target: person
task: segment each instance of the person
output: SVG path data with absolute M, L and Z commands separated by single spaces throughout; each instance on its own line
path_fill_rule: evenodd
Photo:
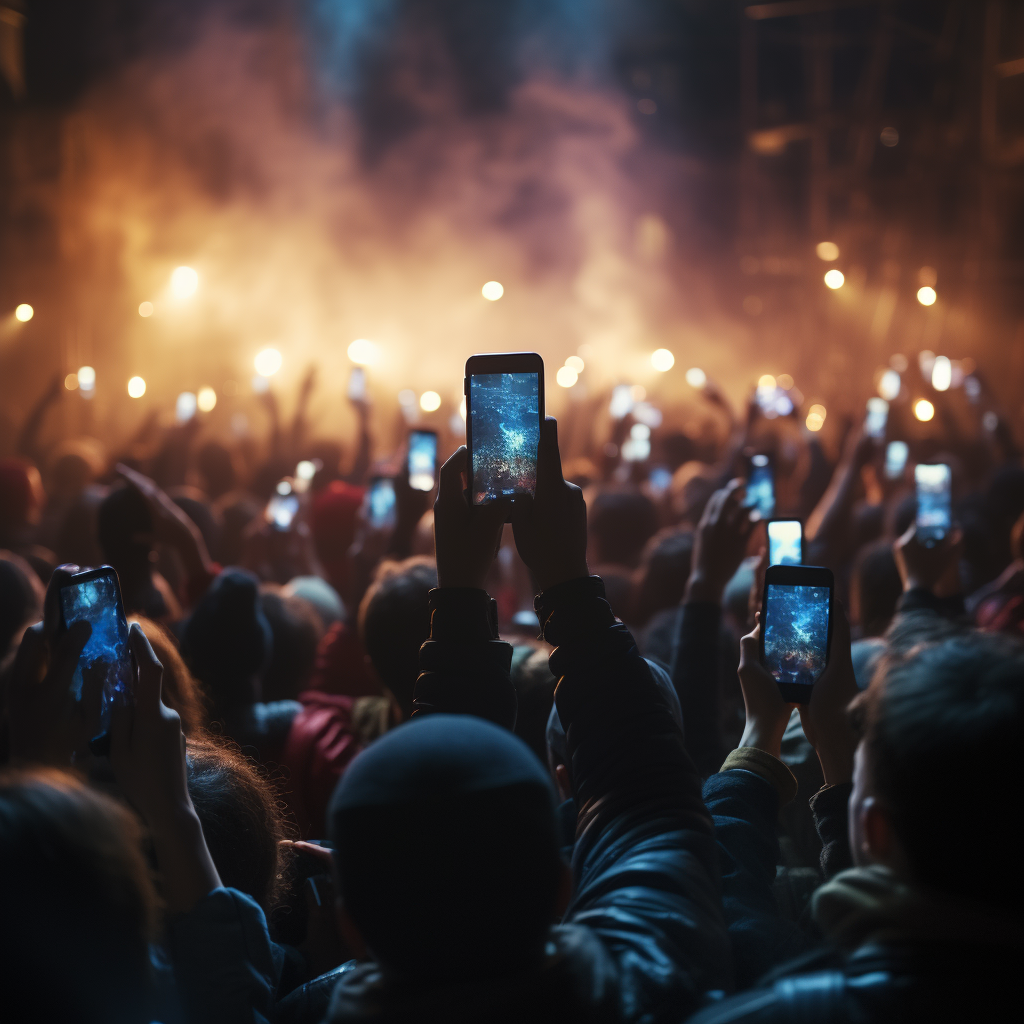
M 20 633 L 25 626 L 37 620 L 41 612 L 44 592 L 42 584 L 30 565 L 21 557 L 9 551 L 0 550 L 0 663 L 4 662 L 11 650 L 15 640 L 20 640 Z
M 998 1019 L 1014 1001 L 1015 968 L 1024 949 L 1024 886 L 1017 874 L 992 870 L 992 852 L 1014 848 L 1017 816 L 1007 812 L 1005 791 L 992 780 L 1012 777 L 1017 737 L 1024 723 L 1024 648 L 1006 638 L 962 630 L 887 661 L 853 705 L 852 722 L 844 716 L 848 697 L 857 691 L 847 655 L 838 674 L 829 666 L 800 715 L 821 760 L 826 786 L 811 802 L 823 841 L 822 866 L 828 881 L 812 897 L 811 914 L 827 943 L 817 953 L 778 968 L 755 987 L 695 1016 L 694 1024 L 817 1020 L 844 1021 Z M 744 639 L 743 693 L 749 697 L 747 738 L 768 774 L 778 774 L 777 741 L 789 712 L 756 657 L 756 633 Z M 735 817 L 751 834 L 744 866 L 735 873 L 744 880 L 746 911 L 770 921 L 771 844 L 774 819 L 751 803 Z M 846 648 L 845 620 L 832 639 Z
M 517 548 L 538 583 L 537 609 L 558 684 L 555 703 L 567 738 L 573 794 L 579 813 L 571 870 L 561 863 L 551 781 L 535 756 L 510 732 L 516 717 L 515 691 L 508 676 L 512 649 L 497 636 L 494 604 L 482 588 L 508 510 L 504 502 L 469 507 L 462 485 L 468 455 L 462 447 L 442 467 L 434 520 L 439 587 L 431 593 L 431 634 L 421 650 L 412 721 L 392 730 L 356 758 L 341 779 L 328 812 L 340 903 L 339 924 L 360 956 L 358 965 L 339 973 L 327 1019 L 333 1024 L 357 1020 L 680 1020 L 731 982 L 730 954 L 718 895 L 717 856 L 712 827 L 681 733 L 626 627 L 616 621 L 586 560 L 586 510 L 580 490 L 562 480 L 554 420 L 548 419 L 542 430 L 535 498 L 517 500 L 512 517 Z

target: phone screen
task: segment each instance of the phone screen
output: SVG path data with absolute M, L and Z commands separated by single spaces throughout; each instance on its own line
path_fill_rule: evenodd
M 746 488 L 745 506 L 756 512 L 761 519 L 769 519 L 774 512 L 775 502 L 773 473 L 768 456 L 763 454 L 757 454 L 751 457 Z
M 917 516 L 916 520 L 918 537 L 924 542 L 941 541 L 951 527 L 950 491 L 951 485 L 951 474 L 949 466 L 944 464 L 918 464 L 915 468 L 915 479 L 917 495 Z
M 393 525 L 396 513 L 396 496 L 393 481 L 389 478 L 377 478 L 371 483 L 367 498 L 370 523 L 375 527 L 387 527 Z
M 766 591 L 764 634 L 764 660 L 767 668 L 779 684 L 798 684 L 810 687 L 819 677 L 827 664 L 830 593 L 829 587 L 773 584 L 767 584 Z
M 539 374 L 532 372 L 473 374 L 470 378 L 470 407 L 472 438 L 472 483 L 474 504 L 481 504 L 502 497 L 535 492 L 540 425 L 539 418 Z
M 352 369 L 350 374 L 348 386 L 348 399 L 355 401 L 362 401 L 366 396 L 366 377 L 365 370 L 361 367 L 357 366 Z
M 408 463 L 409 484 L 412 489 L 426 492 L 432 490 L 435 480 L 437 445 L 437 437 L 435 433 L 427 431 L 412 431 L 409 440 Z
M 889 443 L 886 450 L 884 473 L 887 479 L 897 479 L 903 474 L 909 454 L 909 448 L 905 441 L 896 440 Z
M 767 528 L 769 547 L 769 565 L 800 565 L 802 560 L 801 542 L 802 538 L 802 527 L 799 520 L 775 520 L 768 523 Z
M 293 494 L 283 495 L 275 494 L 268 503 L 265 513 L 266 520 L 275 530 L 286 531 L 290 528 L 299 508 L 299 498 Z
M 671 470 L 663 466 L 657 466 L 651 469 L 648 479 L 648 484 L 651 491 L 655 496 L 660 496 L 666 493 L 671 486 L 673 477 Z
M 888 402 L 879 397 L 868 398 L 864 429 L 866 434 L 877 439 L 884 437 L 889 407 Z
M 65 628 L 83 619 L 91 624 L 92 632 L 79 658 L 73 678 L 72 690 L 77 700 L 81 694 L 86 675 L 100 677 L 102 688 L 101 721 L 104 731 L 108 725 L 111 705 L 128 702 L 132 681 L 132 663 L 128 643 L 128 627 L 121 603 L 116 577 L 106 574 L 78 583 L 69 583 L 60 589 L 61 609 Z

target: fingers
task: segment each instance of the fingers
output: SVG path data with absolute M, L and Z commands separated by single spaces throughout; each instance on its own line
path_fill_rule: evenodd
M 465 445 L 458 448 L 445 462 L 440 468 L 437 501 L 441 506 L 456 504 L 464 504 L 465 500 L 463 492 L 462 473 L 469 475 L 468 458 L 468 451 Z
M 38 682 L 41 678 L 45 662 L 46 645 L 42 623 L 37 623 L 26 629 L 19 647 L 12 670 L 11 677 L 12 690 L 20 692 Z
M 65 563 L 55 569 L 46 590 L 44 602 L 44 635 L 48 643 L 54 644 L 60 631 L 62 620 L 62 614 L 60 600 L 60 589 L 70 582 L 71 577 L 80 571 L 80 567 L 72 563 Z
M 740 663 L 739 667 L 741 671 L 752 665 L 760 665 L 760 624 L 758 623 L 750 633 L 742 637 L 740 641 Z
M 537 476 L 538 488 L 552 489 L 564 482 L 558 445 L 557 428 L 557 420 L 553 417 L 546 417 L 541 425 L 538 452 L 538 465 Z
M 138 673 L 135 694 L 136 708 L 143 713 L 158 713 L 160 709 L 163 666 L 157 658 L 149 641 L 142 629 L 137 623 L 132 623 L 129 635 L 129 646 L 133 654 Z
M 46 678 L 51 688 L 69 690 L 81 652 L 91 636 L 92 628 L 88 621 L 81 620 L 74 623 L 61 639 L 57 647 Z

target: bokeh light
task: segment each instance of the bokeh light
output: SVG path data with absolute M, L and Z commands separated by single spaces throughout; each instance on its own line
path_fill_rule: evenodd
M 836 290 L 842 287 L 845 281 L 843 273 L 837 269 L 833 268 L 824 274 L 824 282 L 831 290 Z
M 351 342 L 347 350 L 348 357 L 355 364 L 361 366 L 369 366 L 375 364 L 379 357 L 379 347 L 372 341 L 361 337 Z
M 269 347 L 260 351 L 254 358 L 254 366 L 257 373 L 263 377 L 268 377 L 272 376 L 280 370 L 283 360 L 280 352 L 274 348 Z
M 192 297 L 198 289 L 199 279 L 197 272 L 193 268 L 186 266 L 179 266 L 172 273 L 170 281 L 171 294 L 178 300 L 184 300 Z
M 197 405 L 199 410 L 203 412 L 209 412 L 213 410 L 217 403 L 217 395 L 214 389 L 208 386 L 204 386 L 197 392 Z
M 794 378 L 789 374 L 783 373 L 778 376 L 777 381 L 777 386 L 785 390 L 791 390 L 794 385 Z
M 568 357 L 565 361 L 565 366 L 571 368 L 578 374 L 583 372 L 585 366 L 583 359 L 576 355 Z
M 301 460 L 296 467 L 296 475 L 299 479 L 307 482 L 312 480 L 316 473 L 316 466 L 312 460 Z
M 70 391 L 77 390 L 79 386 L 78 377 L 77 373 L 70 373 L 65 376 L 64 383 L 65 388 Z
M 487 282 L 482 286 L 481 293 L 485 299 L 493 302 L 499 300 L 504 295 L 504 287 L 500 282 L 491 280 Z
M 901 381 L 900 374 L 893 369 L 887 369 L 882 375 L 879 381 L 878 388 L 879 396 L 887 401 L 892 402 L 898 397 L 901 389 Z
M 889 126 L 882 129 L 880 133 L 880 140 L 883 146 L 890 148 L 895 147 L 899 142 L 899 131 L 894 127 Z
M 816 432 L 821 430 L 825 421 L 827 413 L 825 407 L 819 404 L 815 404 L 810 407 L 805 422 L 806 427 L 809 431 Z
M 932 403 L 925 399 L 920 399 L 914 405 L 913 409 L 915 417 L 922 422 L 929 422 L 934 416 L 934 407 Z
M 832 262 L 839 258 L 840 252 L 838 245 L 831 241 L 822 241 L 817 244 L 816 249 L 816 254 L 821 261 Z
M 932 374 L 931 379 L 932 387 L 937 391 L 945 391 L 949 389 L 952 383 L 953 369 L 951 361 L 948 357 L 940 355 L 936 357 L 932 367 Z
M 176 403 L 176 419 L 180 422 L 186 422 L 191 419 L 195 415 L 197 408 L 197 398 L 195 394 L 191 392 L 184 392 L 179 394 Z
M 146 393 L 146 382 L 141 376 L 134 376 L 127 382 L 127 391 L 129 396 L 134 399 L 140 398 Z
M 937 296 L 935 289 L 929 286 L 923 286 L 917 290 L 917 299 L 919 303 L 925 306 L 931 306 L 936 302 Z
M 441 404 L 441 396 L 435 391 L 426 391 L 420 395 L 419 403 L 421 410 L 425 412 L 433 412 L 440 408 Z
M 776 378 L 770 374 L 764 374 L 759 379 L 757 385 L 758 389 L 773 390 L 776 388 L 777 384 Z
M 692 367 L 686 371 L 685 377 L 687 384 L 696 389 L 702 389 L 705 385 L 707 381 L 707 377 L 705 371 L 697 367 Z
M 139 305 L 138 310 L 139 315 L 144 318 L 147 318 L 152 316 L 154 312 L 154 304 L 149 301 L 144 301 Z
M 32 319 L 34 315 L 34 309 L 29 303 L 22 303 L 17 306 L 15 310 L 15 316 L 18 321 L 22 322 L 26 322 Z
M 96 373 L 93 367 L 86 365 L 79 368 L 77 375 L 78 386 L 84 391 L 90 391 L 94 389 L 96 380 Z
M 647 424 L 638 422 L 633 424 L 630 429 L 630 436 L 635 440 L 646 440 L 650 438 L 651 430 Z
M 577 383 L 578 377 L 578 372 L 568 365 L 564 365 L 556 372 L 556 381 L 558 385 L 564 388 L 569 388 L 573 386 Z
M 652 367 L 659 372 L 666 372 L 674 366 L 675 360 L 674 354 L 670 350 L 663 348 L 659 348 L 653 352 L 650 358 Z

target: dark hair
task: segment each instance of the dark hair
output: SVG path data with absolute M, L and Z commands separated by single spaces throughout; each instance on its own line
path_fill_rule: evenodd
M 260 588 L 260 606 L 270 626 L 273 638 L 271 655 L 264 671 L 262 685 L 262 700 L 269 701 L 296 698 L 309 682 L 315 665 L 318 646 L 324 632 L 321 619 L 311 604 L 301 597 L 282 594 L 279 585 L 263 583 Z
M 0 773 L 0 921 L 0 958 L 5 976 L 4 1005 L 32 1006 L 31 1019 L 94 1022 L 151 1020 L 148 943 L 156 936 L 158 901 L 141 848 L 141 829 L 135 817 L 115 801 L 61 772 L 46 771 Z
M 414 687 L 419 671 L 419 650 L 430 634 L 429 591 L 437 586 L 437 573 L 433 560 L 423 557 L 413 557 L 401 562 L 386 562 L 381 565 L 359 608 L 358 627 L 366 650 L 382 682 L 394 696 L 406 718 L 411 714 Z
M 588 530 L 597 542 L 597 562 L 634 566 L 645 544 L 658 528 L 657 509 L 652 501 L 636 489 L 599 489 L 588 501 Z
M 145 498 L 133 487 L 124 486 L 113 489 L 101 502 L 97 514 L 97 535 L 104 559 L 118 571 L 119 576 L 138 566 L 148 566 L 150 554 L 155 541 L 152 517 Z
M 514 647 L 510 674 L 517 698 L 517 712 L 514 732 L 530 747 L 542 765 L 548 766 L 546 731 L 548 720 L 553 704 L 556 680 L 548 665 L 550 648 L 534 643 L 519 643 Z
M 37 620 L 41 615 L 43 599 L 43 590 L 38 578 L 30 566 L 21 557 L 8 551 L 0 551 L 0 662 L 6 656 L 20 630 L 29 623 Z
M 283 868 L 280 841 L 288 837 L 284 814 L 272 786 L 255 762 L 244 756 L 236 746 L 205 739 L 188 741 L 186 758 L 189 793 L 201 823 L 206 842 L 223 884 L 241 891 L 252 897 L 268 913 L 276 904 L 283 888 Z
M 862 548 L 857 555 L 851 589 L 856 593 L 859 622 L 863 636 L 881 636 L 890 625 L 903 589 L 901 579 L 892 550 L 892 543 L 888 540 L 879 540 Z
M 658 611 L 676 606 L 683 597 L 690 574 L 693 545 L 693 530 L 687 527 L 669 527 L 660 531 L 649 540 L 642 555 L 641 566 L 634 575 L 631 624 L 643 625 Z
M 977 632 L 965 633 L 919 648 L 902 660 L 891 661 L 855 703 L 863 718 L 865 746 L 874 790 L 890 809 L 894 829 L 905 849 L 915 881 L 927 889 L 1021 912 L 1024 889 L 1019 872 L 991 870 L 992 853 L 1016 848 L 1019 822 L 1003 783 L 1017 774 L 1020 736 L 1024 727 L 1024 647 L 1006 638 Z
M 179 714 L 183 733 L 188 737 L 198 736 L 206 726 L 208 715 L 203 693 L 200 684 L 190 672 L 179 651 L 172 633 L 161 625 L 142 616 L 132 615 L 128 620 L 138 624 L 150 642 L 163 668 L 162 686 L 162 701 Z

